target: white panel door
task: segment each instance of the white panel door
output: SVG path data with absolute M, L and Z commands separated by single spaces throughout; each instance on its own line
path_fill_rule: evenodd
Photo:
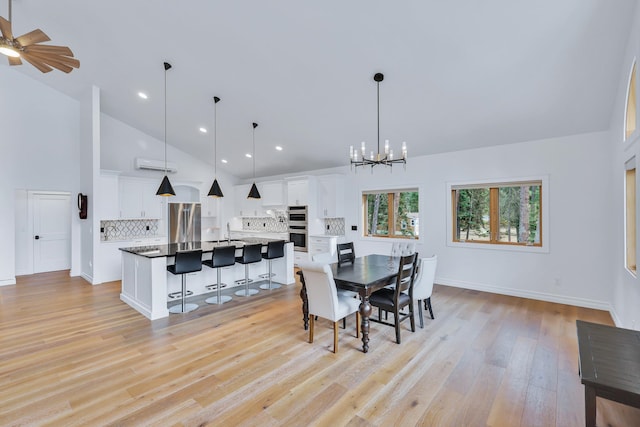
M 70 223 L 70 195 L 64 194 L 32 193 L 33 209 L 34 255 L 34 273 L 70 269 L 71 264 Z

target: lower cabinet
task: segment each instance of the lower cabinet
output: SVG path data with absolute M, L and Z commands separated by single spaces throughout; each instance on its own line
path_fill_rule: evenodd
M 337 260 L 336 252 L 337 248 L 337 236 L 311 235 L 308 239 L 308 244 L 309 256 L 312 261 L 314 255 L 319 254 L 326 253 L 330 253 L 332 257 L 332 262 L 336 262 Z
M 119 249 L 125 247 L 148 246 L 153 245 L 166 244 L 168 238 L 164 237 L 156 237 L 152 238 L 144 238 L 128 241 L 108 241 L 100 243 L 98 254 L 95 261 L 94 284 L 122 280 L 122 251 Z

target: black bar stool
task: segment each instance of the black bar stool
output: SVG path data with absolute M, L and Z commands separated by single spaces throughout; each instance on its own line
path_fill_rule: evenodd
M 279 241 L 274 241 L 268 242 L 267 247 L 267 252 L 262 254 L 262 259 L 269 259 L 269 274 L 268 272 L 269 284 L 261 284 L 259 287 L 262 289 L 276 289 L 281 287 L 279 283 L 272 284 L 272 260 L 278 258 L 284 258 L 284 239 Z M 260 277 L 266 277 L 264 274 Z
M 263 259 L 261 255 L 262 244 L 252 244 L 243 246 L 242 256 L 235 258 L 235 261 L 239 263 L 244 264 L 245 268 L 245 280 L 244 278 L 245 289 L 237 291 L 234 293 L 239 296 L 250 296 L 254 295 L 258 293 L 258 289 L 249 289 L 248 285 L 251 281 L 248 276 L 248 272 L 249 264 L 259 262 Z
M 178 251 L 175 255 L 175 264 L 167 266 L 167 270 L 174 275 L 182 275 L 182 290 L 181 305 L 175 305 L 169 308 L 169 313 L 186 313 L 194 310 L 198 308 L 198 305 L 192 303 L 186 304 L 185 301 L 187 291 L 186 288 L 186 279 L 185 274 L 203 270 L 202 269 L 202 250 L 196 250 L 192 251 Z
M 206 299 L 205 302 L 209 304 L 222 304 L 231 300 L 231 296 L 221 296 L 221 289 L 222 285 L 221 280 L 221 272 L 220 268 L 235 265 L 235 256 L 236 246 L 222 246 L 220 247 L 214 247 L 211 260 L 203 260 L 202 264 L 217 270 L 217 296 L 211 297 Z

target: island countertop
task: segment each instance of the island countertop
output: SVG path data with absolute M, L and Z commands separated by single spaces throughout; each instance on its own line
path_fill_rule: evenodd
M 167 257 L 175 256 L 176 252 L 180 251 L 201 250 L 205 253 L 213 251 L 214 247 L 230 246 L 234 246 L 239 249 L 246 245 L 253 244 L 261 244 L 265 246 L 272 241 L 277 241 L 283 239 L 255 238 L 245 238 L 241 240 L 202 241 L 198 241 L 194 242 L 176 243 L 156 245 L 118 248 L 122 251 L 137 255 L 143 256 L 148 258 Z M 285 244 L 289 242 L 285 239 Z

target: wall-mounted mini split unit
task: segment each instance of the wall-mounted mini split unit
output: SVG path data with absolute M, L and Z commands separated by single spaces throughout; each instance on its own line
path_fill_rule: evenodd
M 154 160 L 139 158 L 135 158 L 135 168 L 138 169 L 144 170 L 165 171 L 165 162 L 161 160 Z M 166 162 L 166 168 L 167 172 L 177 172 L 177 168 L 175 163 L 170 162 Z

